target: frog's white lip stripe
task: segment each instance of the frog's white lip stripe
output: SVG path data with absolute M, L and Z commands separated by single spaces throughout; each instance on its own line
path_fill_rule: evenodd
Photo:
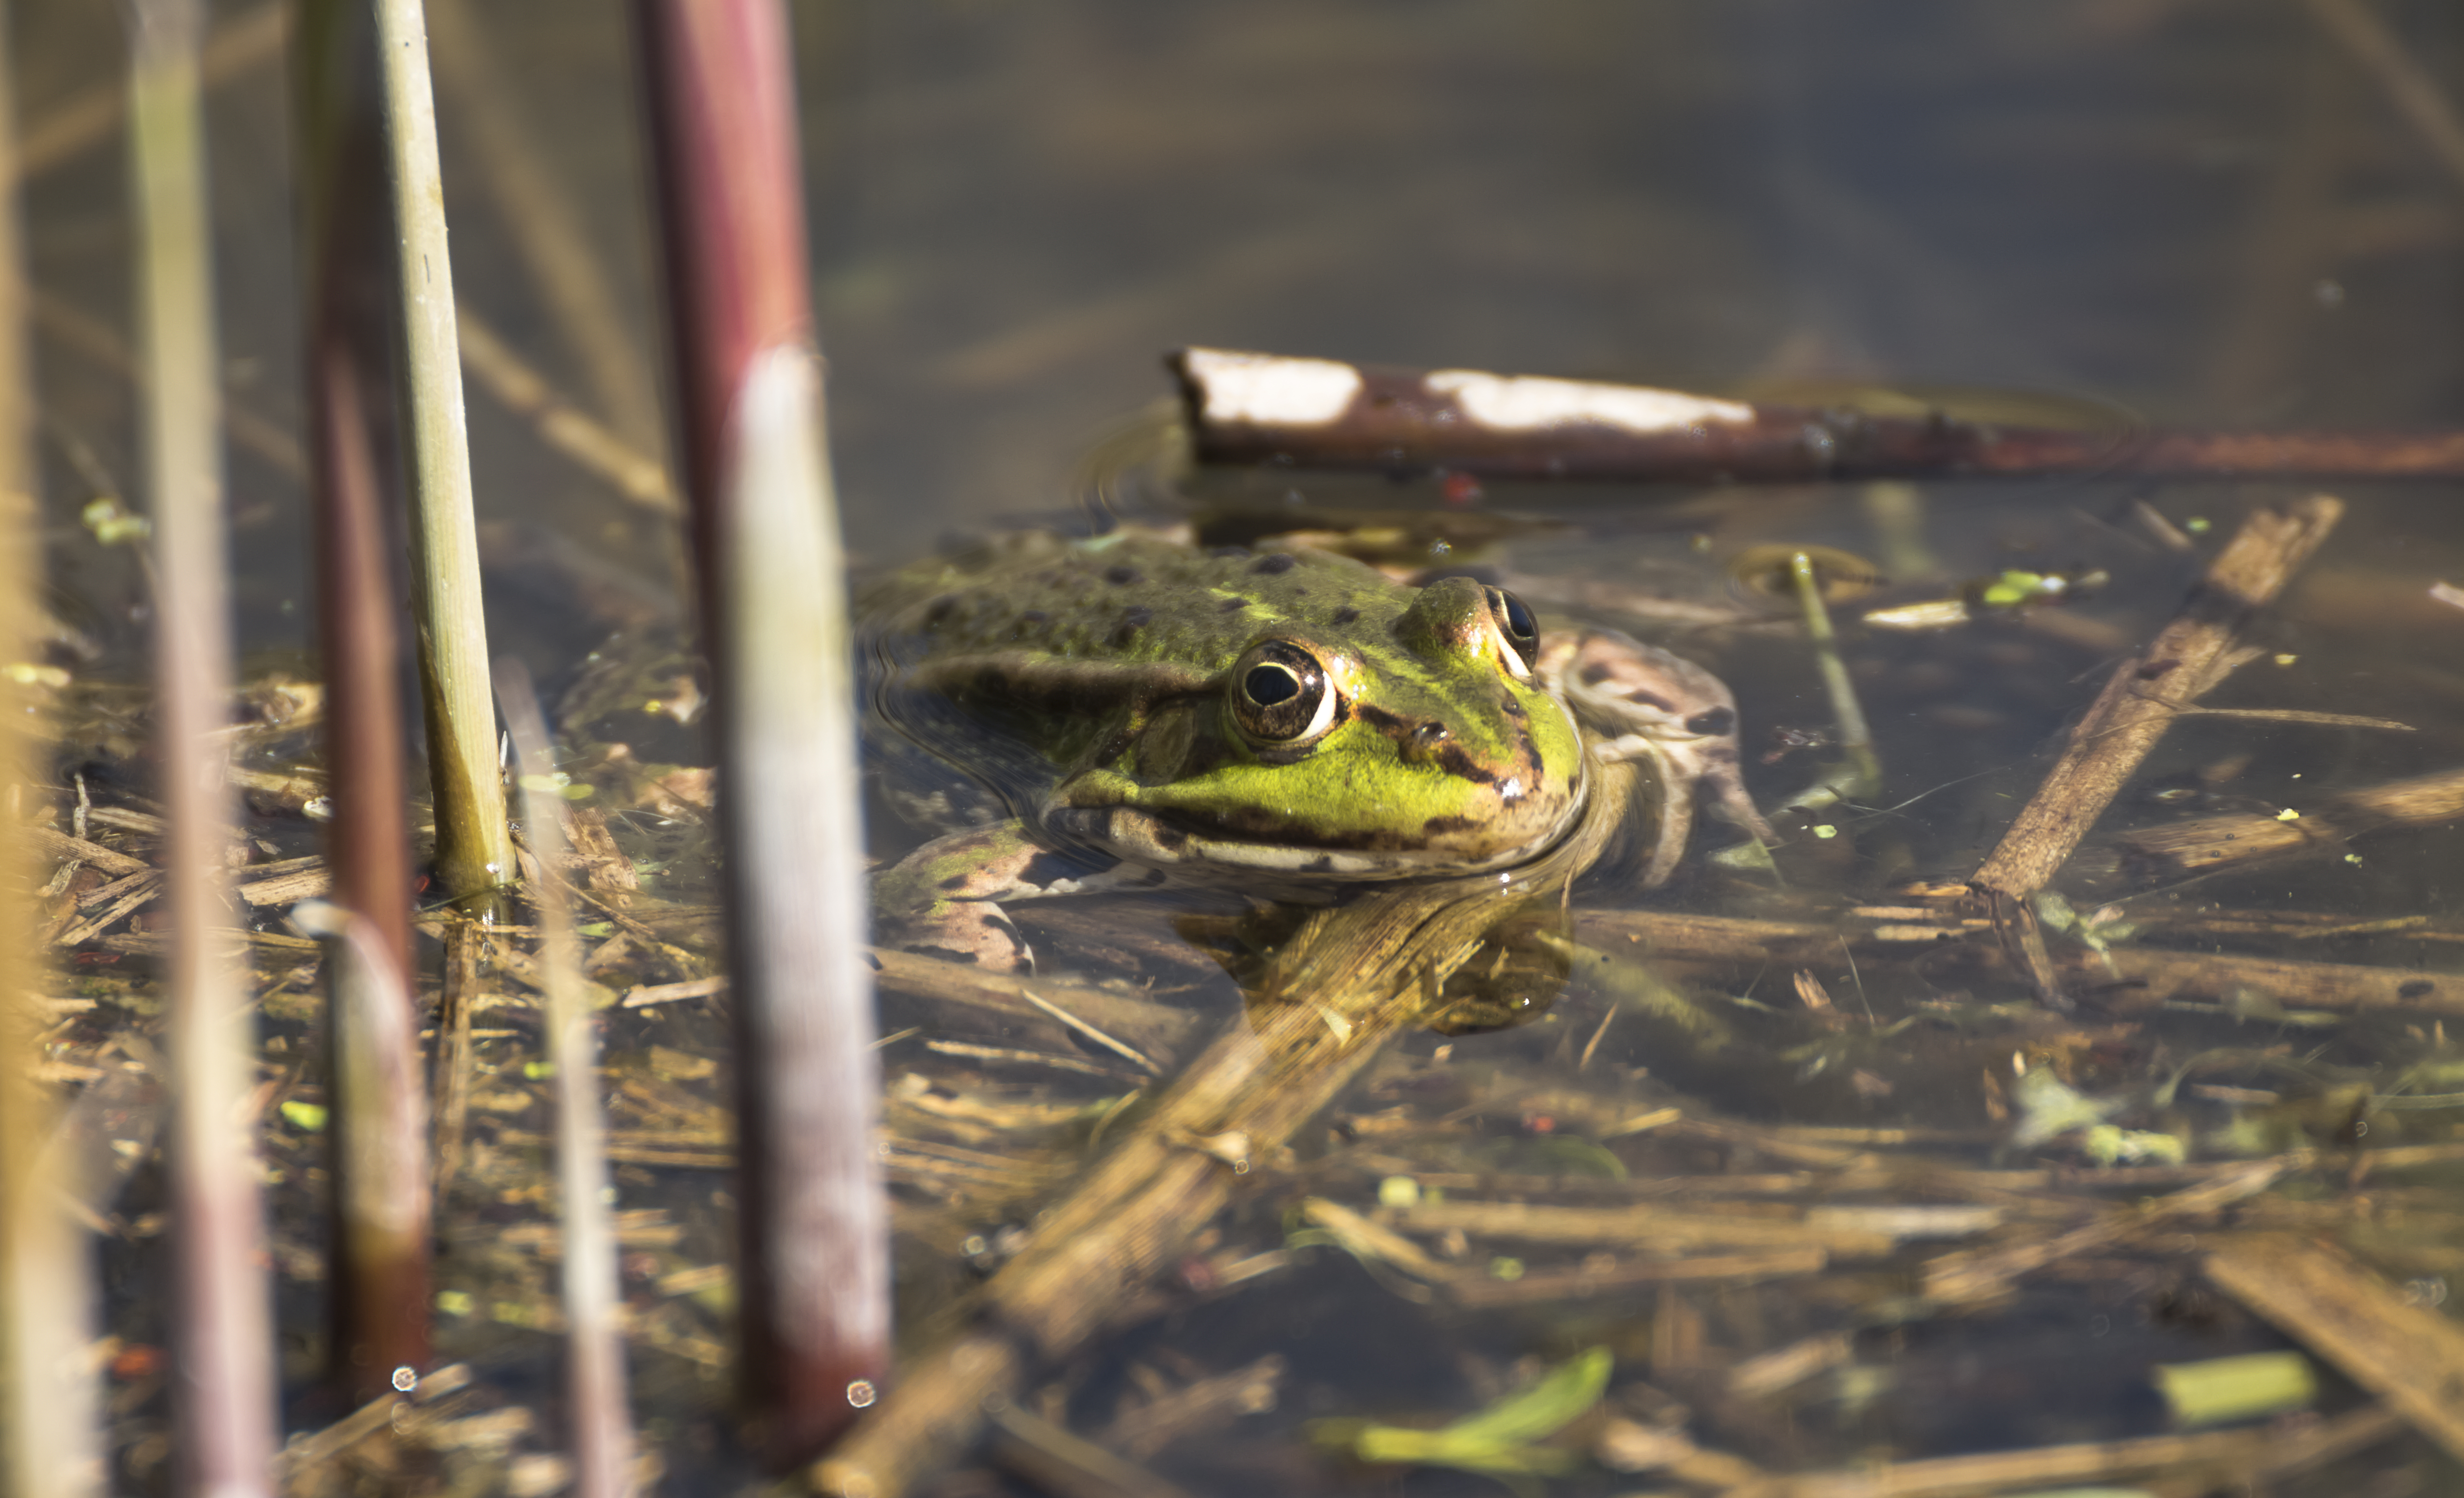
M 1104 847 L 1127 860 L 1186 871 L 1206 868 L 1366 880 L 1397 879 L 1481 873 L 1513 868 L 1535 859 L 1564 837 L 1583 806 L 1578 798 L 1561 820 L 1529 843 L 1474 862 L 1429 849 L 1376 851 L 1316 848 L 1183 833 L 1134 808 L 1113 807 L 1101 841 Z
M 1210 870 L 1292 874 L 1323 879 L 1395 880 L 1483 873 L 1514 868 L 1533 860 L 1562 840 L 1578 822 L 1588 803 L 1590 782 L 1584 776 L 1558 817 L 1532 839 L 1476 861 L 1430 848 L 1377 850 L 1318 848 L 1293 844 L 1245 840 L 1189 831 L 1135 807 L 1047 808 L 1043 821 L 1051 831 L 1093 845 L 1131 863 L 1170 869 L 1184 875 Z

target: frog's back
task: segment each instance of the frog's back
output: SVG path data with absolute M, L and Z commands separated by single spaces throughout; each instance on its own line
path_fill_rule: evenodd
M 1316 551 L 1254 553 L 1243 547 L 1204 551 L 1152 537 L 1130 534 L 1075 542 L 1043 534 L 1009 538 L 957 558 L 908 570 L 879 592 L 867 611 L 885 664 L 894 671 L 958 657 L 999 658 L 1016 673 L 1071 661 L 1175 665 L 1208 673 L 1223 671 L 1262 633 L 1344 631 L 1366 618 L 1400 613 L 1411 592 L 1353 559 Z

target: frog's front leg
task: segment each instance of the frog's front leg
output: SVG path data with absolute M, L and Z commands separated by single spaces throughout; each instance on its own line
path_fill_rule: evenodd
M 873 901 L 883 944 L 1006 972 L 1032 972 L 1034 955 L 1001 902 L 1075 894 L 1120 885 L 1116 865 L 1100 856 L 1065 854 L 1033 840 L 1020 822 L 957 831 L 930 841 L 875 880 Z
M 1697 792 L 1708 791 L 1727 817 L 1769 846 L 1778 837 L 1757 810 L 1743 782 L 1734 698 L 1724 683 L 1698 665 L 1614 630 L 1552 631 L 1544 637 L 1537 666 L 1542 678 L 1597 737 L 1593 753 L 1607 762 L 1648 757 L 1661 765 L 1667 790 L 1659 834 L 1640 879 L 1646 889 L 1665 882 L 1682 857 L 1689 835 Z

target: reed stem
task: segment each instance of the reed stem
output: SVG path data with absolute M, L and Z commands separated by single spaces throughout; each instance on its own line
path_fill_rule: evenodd
M 143 429 L 159 559 L 155 642 L 162 790 L 169 826 L 163 855 L 173 935 L 167 984 L 175 1105 L 170 1171 L 177 1290 L 173 1338 L 182 1372 L 173 1401 L 190 1489 L 231 1495 L 268 1493 L 275 1426 L 273 1347 L 255 1142 L 245 1104 L 253 1070 L 251 1009 L 240 979 L 224 861 L 233 831 L 224 737 L 231 676 L 227 546 L 216 414 L 217 358 L 197 57 L 203 15 L 199 0 L 143 0 L 132 8 L 131 128 L 144 364 L 152 378 Z
M 49 976 L 35 939 L 35 912 L 24 895 L 40 885 L 35 841 L 17 832 L 35 808 L 25 801 L 48 777 L 42 750 L 45 725 L 29 688 L 0 688 L 0 1490 L 77 1498 L 100 1490 L 101 1462 L 94 1377 L 79 1365 L 93 1335 L 94 1291 L 89 1241 L 60 1204 L 77 1187 L 62 1152 L 46 1147 L 57 1124 L 57 1109 L 31 1071 L 46 1019 L 31 997 L 47 989 Z M 0 12 L 0 664 L 35 661 L 39 655 L 34 606 L 41 566 L 29 440 L 34 405 L 28 360 L 24 273 L 17 214 L 12 59 L 5 12 Z
M 379 304 L 386 268 L 383 202 L 373 187 L 383 171 L 366 49 L 369 30 L 357 8 L 332 0 L 311 0 L 299 24 L 294 119 L 298 142 L 301 263 L 307 268 L 307 391 L 319 640 L 326 689 L 326 759 L 333 813 L 328 841 L 334 915 L 325 925 L 336 1235 L 328 1380 L 359 1404 L 414 1378 L 429 1361 L 430 1179 L 415 1006 L 408 981 L 409 856 L 399 687 L 398 591 L 389 560 L 399 526 L 379 452 L 378 404 L 388 400 L 390 371 Z
M 636 0 L 636 33 L 650 117 L 684 456 L 716 694 L 743 1163 L 742 1385 L 772 1459 L 786 1463 L 816 1450 L 874 1399 L 890 1334 L 887 1212 L 869 1142 L 878 1090 L 870 974 L 865 960 L 866 892 L 855 757 L 854 689 L 839 540 L 809 302 L 786 18 L 777 0 Z
M 420 0 L 375 0 L 375 11 L 398 256 L 396 312 L 405 369 L 405 454 L 409 472 L 420 666 L 437 833 L 437 870 L 450 895 L 465 899 L 510 882 L 514 871 L 497 756 L 451 264 L 425 25 Z

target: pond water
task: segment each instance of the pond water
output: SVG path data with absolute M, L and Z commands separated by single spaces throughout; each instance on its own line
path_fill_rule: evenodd
M 1037 1377 L 1020 1405 L 1197 1492 L 1495 1491 L 1496 1476 L 1330 1455 L 1328 1420 L 1441 1425 L 1599 1346 L 1617 1365 L 1552 1492 L 1746 1492 L 1765 1473 L 2155 1436 L 2171 1428 L 2151 1367 L 2304 1347 L 2220 1289 L 2193 1234 L 2338 1240 L 2416 1304 L 2437 1305 L 2464 1261 L 2453 1112 L 2369 1100 L 2458 1092 L 2446 1024 L 2464 987 L 2464 826 L 2452 800 L 2400 815 L 2371 794 L 2464 764 L 2464 613 L 2431 591 L 2464 580 L 2464 524 L 2452 483 L 2336 483 L 2347 511 L 2208 705 L 2347 722 L 2211 714 L 2174 726 L 2057 886 L 2110 959 L 2057 928 L 2077 1008 L 2047 1009 L 2006 966 L 1876 930 L 1961 926 L 1955 902 L 2115 664 L 2145 646 L 2246 517 L 2320 486 L 2082 477 L 1765 488 L 1489 485 L 1479 507 L 1546 522 L 1464 562 L 1512 584 L 1551 623 L 1617 627 L 1687 653 L 1737 693 L 1748 786 L 1771 809 L 1837 757 L 1823 682 L 1789 607 L 1739 591 L 1727 564 L 1761 544 L 1842 548 L 1887 581 L 1838 610 L 1845 664 L 1873 724 L 1882 783 L 1847 804 L 1779 814 L 1778 874 L 1714 859 L 1738 834 L 1714 818 L 1666 890 L 1578 892 L 1576 978 L 1533 1023 L 1488 1035 L 1410 1035 L 1251 1178 L 1123 1323 Z M 1169 388 L 1158 357 L 1182 343 L 1741 391 L 1811 386 L 2012 392 L 1996 409 L 2225 428 L 2446 426 L 2459 411 L 2457 163 L 2330 26 L 2357 7 L 2084 0 L 2023 7 L 1800 0 L 1199 6 L 815 3 L 796 8 L 815 279 L 845 524 L 859 568 L 875 572 L 989 528 L 1089 524 L 1089 472 Z M 654 328 L 621 8 L 559 0 L 497 9 L 433 3 L 461 297 L 571 401 L 655 454 Z M 474 384 L 471 422 L 495 630 L 567 704 L 560 728 L 660 916 L 597 975 L 618 988 L 712 972 L 711 850 L 693 804 L 619 782 L 603 746 L 655 763 L 706 764 L 697 728 L 637 707 L 690 672 L 655 650 L 673 618 L 674 526 L 572 466 Z M 1008 1013 L 972 1021 L 912 980 L 884 999 L 903 1327 L 920 1340 L 1002 1259 L 1141 1070 Z M 525 989 L 483 1016 L 468 1173 L 448 1201 L 439 1350 L 473 1372 L 424 1455 L 321 1471 L 322 1490 L 546 1491 L 558 1478 L 548 1120 Z M 607 1019 L 637 1415 L 673 1493 L 744 1482 L 724 1419 L 730 1222 L 722 1024 L 690 997 Z M 91 729 L 143 674 L 144 577 L 77 526 L 80 505 L 137 484 L 132 394 L 80 325 L 126 337 L 129 238 L 117 135 L 103 132 L 29 180 L 54 608 L 92 644 L 77 722 Z M 279 63 L 240 39 L 211 100 L 218 274 L 230 396 L 263 430 L 229 458 L 247 672 L 310 671 L 293 255 Z M 1019 910 L 1052 980 L 1101 998 L 1181 1061 L 1241 1002 L 1234 984 L 1173 933 L 1182 903 L 1118 900 Z M 1928 1295 L 1928 1263 L 2079 1229 L 2109 1204 L 2213 1182 L 2246 1157 L 2321 1149 L 2232 1215 L 2096 1243 L 1971 1302 Z M 279 1108 L 268 1113 L 291 1430 L 319 1427 L 320 1140 Z M 116 76 L 121 40 L 107 8 L 17 7 L 18 102 L 30 140 Z M 2218 1466 L 2268 1493 L 2440 1494 L 2464 1480 L 2421 1436 L 2403 1432 L 2311 1461 Z M 1513 1228 L 1427 1216 L 1419 1274 L 1306 1215 L 1323 1201 L 1408 1227 L 1433 1199 L 1667 1212 L 1650 1227 Z M 1283 473 L 1201 474 L 1161 508 L 1445 510 L 1439 483 Z M 132 1349 L 163 1344 L 160 1183 L 144 1165 L 107 1212 L 108 1330 Z M 2103 575 L 2081 601 L 1922 633 L 1865 625 L 1865 609 L 1951 596 L 2010 570 Z M 2310 855 L 2190 875 L 2124 835 L 2193 825 L 2237 839 L 2308 819 L 2359 834 Z M 114 1471 L 129 1491 L 168 1483 L 162 1368 L 114 1365 Z M 267 967 L 268 1075 L 285 1101 L 319 1098 L 308 973 Z M 146 972 L 101 946 L 69 959 L 99 1005 L 74 1037 L 85 1055 L 154 1027 Z M 1029 1422 L 935 1492 L 1104 1491 L 1052 1470 Z M 2372 11 L 2431 77 L 2454 77 L 2464 26 L 2411 0 Z M 2366 1402 L 2349 1372 L 2312 1351 L 2316 1398 L 2253 1437 L 2291 1440 Z M 134 807 L 144 774 L 98 731 L 63 762 Z M 562 214 L 599 286 L 542 270 L 539 220 Z M 314 851 L 313 826 L 253 816 L 269 855 Z M 2373 1173 L 2343 1151 L 2427 1151 Z M 297 734 L 260 746 L 267 764 L 314 753 Z M 874 851 L 900 855 L 915 836 L 882 818 Z

